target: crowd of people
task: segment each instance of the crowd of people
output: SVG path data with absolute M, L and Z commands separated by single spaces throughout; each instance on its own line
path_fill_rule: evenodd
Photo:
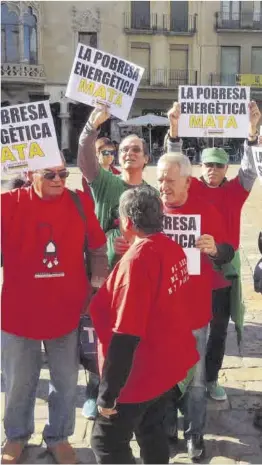
M 249 133 L 238 175 L 229 181 L 226 176 L 229 160 L 228 153 L 221 147 L 206 148 L 202 152 L 202 175 L 199 179 L 192 177 L 192 168 L 188 157 L 182 153 L 182 142 L 178 136 L 180 105 L 176 102 L 168 113 L 170 127 L 165 139 L 165 154 L 160 157 L 157 166 L 157 188 L 149 186 L 143 179 L 143 171 L 151 157 L 144 140 L 135 135 L 127 135 L 119 144 L 120 173 L 113 165 L 116 153 L 114 144 L 107 138 L 98 138 L 101 125 L 111 117 L 106 106 L 99 105 L 93 110 L 79 139 L 78 165 L 82 173 L 82 190 L 72 191 L 65 186 L 69 172 L 61 155 L 61 165 L 27 173 L 23 179 L 16 179 L 10 191 L 2 194 L 2 254 L 4 273 L 2 300 L 2 365 L 6 396 L 4 427 L 7 440 L 2 450 L 2 463 L 17 463 L 34 429 L 34 409 L 41 366 L 41 345 L 43 341 L 50 372 L 49 417 L 43 432 L 43 439 L 57 463 L 77 463 L 77 457 L 67 438 L 74 432 L 77 380 L 79 365 L 79 323 L 81 315 L 90 314 L 97 338 L 98 370 L 90 370 L 83 415 L 94 422 L 91 444 L 98 464 L 136 463 L 129 445 L 135 432 L 143 463 L 169 463 L 169 444 L 177 441 L 177 413 L 179 408 L 184 416 L 183 428 L 189 459 L 200 461 L 206 455 L 204 442 L 207 396 L 219 402 L 227 398 L 226 392 L 218 382 L 219 371 L 222 366 L 229 319 L 234 322 L 239 344 L 243 335 L 244 309 L 241 288 L 241 268 L 239 254 L 241 211 L 257 178 L 251 147 L 260 143 L 257 129 L 261 116 L 255 101 L 249 104 Z M 175 221 L 178 215 L 200 216 L 201 232 L 194 245 L 200 255 L 200 275 L 189 275 L 185 251 L 170 235 L 166 220 Z M 261 261 L 255 271 L 255 291 L 262 292 Z M 254 423 L 261 428 L 261 417 L 258 413 Z

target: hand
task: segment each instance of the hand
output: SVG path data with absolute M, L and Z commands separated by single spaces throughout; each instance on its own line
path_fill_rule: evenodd
M 106 105 L 105 105 L 100 104 L 96 106 L 90 115 L 88 120 L 90 124 L 94 129 L 98 129 L 99 125 L 100 126 L 106 121 L 110 118 L 110 114 Z
M 105 408 L 98 406 L 98 411 L 102 416 L 106 418 L 110 418 L 110 416 L 117 414 L 117 410 L 114 408 L 110 408 L 112 409 Z
M 255 135 L 257 130 L 257 126 L 260 120 L 261 116 L 261 114 L 257 105 L 255 101 L 251 101 L 249 104 L 249 121 L 250 125 L 249 132 L 250 136 Z
M 181 110 L 180 105 L 178 102 L 174 102 L 174 103 L 172 107 L 168 112 L 167 115 L 169 119 L 170 123 L 170 135 L 172 138 L 176 138 L 178 135 L 178 121 L 181 114 Z
M 128 242 L 122 237 L 116 237 L 114 241 L 114 249 L 116 254 L 119 255 L 124 255 L 124 253 L 128 250 L 130 246 Z
M 211 256 L 215 256 L 217 253 L 217 249 L 213 236 L 205 234 L 201 236 L 200 237 L 196 242 L 196 248 L 200 249 L 201 252 L 207 254 Z

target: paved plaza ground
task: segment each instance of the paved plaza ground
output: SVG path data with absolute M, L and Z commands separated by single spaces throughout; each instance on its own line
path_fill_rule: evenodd
M 219 463 L 223 464 L 240 463 L 262 464 L 262 436 L 261 431 L 253 427 L 254 410 L 262 406 L 262 296 L 253 292 L 252 271 L 259 258 L 257 243 L 258 232 L 262 229 L 262 187 L 257 180 L 254 188 L 243 210 L 242 217 L 241 247 L 242 267 L 242 279 L 246 306 L 245 327 L 242 358 L 238 356 L 238 352 L 234 327 L 230 325 L 227 342 L 226 355 L 220 377 L 220 381 L 227 390 L 228 400 L 224 402 L 209 401 L 205 436 L 207 451 L 207 457 L 202 463 Z M 46 451 L 41 435 L 48 413 L 47 404 L 49 371 L 44 364 L 41 374 L 37 396 L 35 415 L 35 433 L 22 457 L 22 463 L 37 463 L 49 464 L 54 463 L 52 458 Z M 85 387 L 86 383 L 84 371 L 80 369 L 78 388 L 76 429 L 71 441 L 76 449 L 80 463 L 95 463 L 94 458 L 90 445 L 90 435 L 92 423 L 85 420 L 81 415 L 81 410 L 85 397 Z M 179 434 L 180 440 L 177 448 L 171 451 L 171 463 L 190 463 L 187 457 L 181 430 Z M 80 187 L 81 180 L 78 168 L 70 167 L 69 187 L 74 188 Z M 155 186 L 155 167 L 150 167 L 145 170 L 145 179 Z M 239 167 L 235 165 L 229 168 L 229 177 L 235 175 Z M 139 449 L 134 439 L 132 445 L 136 457 L 139 457 Z M 200 171 L 199 167 L 194 167 L 194 174 L 199 175 Z M 4 393 L 2 393 L 2 417 L 4 408 Z M 2 444 L 4 440 L 4 433 L 2 428 Z M 229 198 L 227 202 L 233 202 L 234 198 Z

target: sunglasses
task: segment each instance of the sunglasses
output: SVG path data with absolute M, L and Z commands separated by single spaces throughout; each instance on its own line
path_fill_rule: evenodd
M 141 152 L 141 148 L 138 146 L 127 146 L 120 148 L 120 152 L 124 153 L 128 153 L 129 149 L 130 150 L 135 153 L 139 153 Z
M 50 180 L 54 180 L 56 176 L 57 175 L 58 175 L 60 179 L 64 179 L 68 177 L 70 173 L 66 170 L 62 170 L 60 171 L 49 171 L 43 172 L 41 173 L 44 179 Z
M 204 163 L 207 168 L 215 168 L 213 167 L 220 169 L 226 168 L 225 167 L 226 165 L 221 163 L 209 162 L 205 163 Z
M 102 150 L 101 152 L 102 156 L 114 156 L 116 155 L 116 151 L 114 150 Z

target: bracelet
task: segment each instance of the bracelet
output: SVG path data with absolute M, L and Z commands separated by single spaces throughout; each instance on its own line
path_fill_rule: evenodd
M 175 137 L 171 137 L 169 131 L 168 132 L 168 138 L 170 141 L 170 142 L 174 143 L 175 142 L 179 142 L 180 140 L 179 136 Z

